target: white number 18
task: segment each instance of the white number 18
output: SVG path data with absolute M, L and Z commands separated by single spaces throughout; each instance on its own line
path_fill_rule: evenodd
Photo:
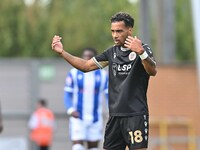
M 134 131 L 129 131 L 130 139 L 131 137 L 131 143 L 134 144 L 134 142 L 139 143 L 143 141 L 142 132 L 139 130 L 135 130 L 137 131 L 132 132 Z

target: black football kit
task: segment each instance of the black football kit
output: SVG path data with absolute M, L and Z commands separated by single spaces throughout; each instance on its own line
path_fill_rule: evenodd
M 115 149 L 119 148 L 123 149 L 127 144 L 130 149 L 135 148 L 143 148 L 147 147 L 148 135 L 148 114 L 149 114 L 146 94 L 150 77 L 143 66 L 142 61 L 139 55 L 129 49 L 118 46 L 114 46 L 104 51 L 102 54 L 92 57 L 97 66 L 101 69 L 107 65 L 109 66 L 109 113 L 110 117 L 107 124 L 106 129 L 104 147 L 106 149 Z M 139 116 L 142 121 L 138 121 L 137 126 L 141 126 L 137 128 L 134 124 L 130 124 L 129 126 L 121 126 L 121 124 L 126 124 L 127 118 L 135 117 Z M 151 50 L 147 44 L 143 44 L 143 48 L 147 53 L 150 58 L 154 61 L 153 54 Z M 117 132 L 119 128 L 123 130 L 122 132 L 127 132 L 120 135 L 124 138 L 124 142 L 120 144 L 121 138 Z M 134 137 L 130 137 L 131 135 L 136 136 L 142 137 L 140 142 L 133 141 Z M 133 121 L 128 121 L 134 123 L 136 119 Z M 129 143 L 126 143 L 128 139 Z M 109 129 L 113 129 L 112 131 Z M 115 141 L 113 144 L 113 140 Z M 144 144 L 140 144 L 144 142 Z M 115 129 L 111 128 L 114 127 Z

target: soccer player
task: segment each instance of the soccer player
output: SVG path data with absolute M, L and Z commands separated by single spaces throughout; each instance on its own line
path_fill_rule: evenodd
M 106 99 L 108 96 L 108 78 L 106 70 L 100 70 L 100 69 L 86 73 L 83 72 L 75 68 L 71 69 L 66 78 L 66 82 L 64 90 L 65 91 L 64 98 L 65 106 L 67 110 L 68 115 L 70 115 L 69 124 L 70 133 L 70 137 L 72 141 L 72 150 L 84 150 L 84 142 L 88 142 L 87 143 L 88 150 L 98 150 L 98 145 L 101 139 L 102 139 L 103 115 L 102 107 L 103 99 Z M 86 48 L 83 50 L 82 57 L 83 59 L 88 60 L 95 56 L 97 53 L 94 48 Z
M 103 147 L 107 150 L 124 150 L 127 145 L 130 150 L 146 150 L 148 146 L 149 122 L 149 115 L 147 99 L 146 95 L 150 76 L 155 76 L 157 72 L 156 67 L 156 63 L 153 57 L 153 53 L 148 45 L 143 43 L 140 39 L 135 36 L 132 36 L 133 32 L 134 20 L 132 16 L 127 13 L 123 12 L 119 12 L 111 17 L 111 32 L 115 45 L 109 48 L 102 53 L 94 57 L 89 60 L 85 60 L 72 55 L 63 49 L 63 47 L 60 36 L 55 35 L 52 40 L 52 49 L 56 52 L 60 54 L 63 58 L 73 66 L 82 71 L 85 72 L 91 71 L 99 68 L 103 68 L 109 65 L 109 88 L 108 92 L 109 96 L 109 119 L 106 126 L 104 138 L 104 142 Z

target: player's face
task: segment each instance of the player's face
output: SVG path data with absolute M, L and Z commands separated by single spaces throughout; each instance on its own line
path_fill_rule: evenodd
M 115 22 L 111 23 L 111 29 L 112 35 L 115 45 L 124 46 L 125 41 L 128 36 L 131 36 L 132 32 L 132 28 L 130 27 L 126 27 L 123 21 L 118 21 L 120 22 Z

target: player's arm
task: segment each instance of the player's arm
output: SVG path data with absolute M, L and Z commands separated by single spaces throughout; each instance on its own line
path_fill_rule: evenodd
M 156 63 L 154 59 L 152 58 L 154 57 L 150 57 L 148 53 L 144 50 L 144 52 L 143 53 L 139 55 L 142 61 L 142 63 L 147 73 L 152 76 L 155 76 L 157 72 L 156 67 Z
M 151 76 L 155 76 L 157 72 L 156 67 L 156 63 L 154 59 L 151 51 L 149 47 L 147 47 L 143 46 L 141 40 L 136 37 L 134 37 L 128 36 L 125 42 L 124 46 L 128 47 L 129 48 L 133 51 L 137 53 L 140 57 L 142 61 L 142 63 L 147 73 Z
M 52 44 L 51 45 L 53 50 L 58 53 L 69 63 L 74 67 L 81 71 L 86 72 L 98 69 L 97 65 L 94 63 L 93 59 L 87 60 L 85 60 L 81 58 L 74 56 L 67 52 L 63 49 L 63 46 L 61 42 L 61 37 L 55 35 L 52 40 Z
M 74 67 L 83 72 L 87 72 L 98 69 L 97 65 L 94 63 L 93 59 L 87 60 L 74 56 L 63 50 L 63 51 L 60 55 L 69 63 Z
M 67 114 L 70 116 L 74 116 L 72 117 L 78 118 L 79 117 L 79 113 L 73 108 L 72 101 L 72 96 L 73 96 L 71 92 L 69 92 L 65 91 L 64 97 L 64 101 L 65 107 L 67 110 Z
M 38 127 L 38 118 L 35 113 L 33 113 L 30 118 L 28 124 L 29 129 L 32 130 Z
M 70 73 L 67 75 L 66 80 L 65 86 L 64 89 L 64 104 L 67 111 L 67 114 L 70 116 L 74 116 L 72 117 L 78 118 L 79 116 L 79 114 L 74 107 L 73 104 L 74 88 L 74 84 L 75 84 L 72 76 L 73 76 L 70 70 Z

